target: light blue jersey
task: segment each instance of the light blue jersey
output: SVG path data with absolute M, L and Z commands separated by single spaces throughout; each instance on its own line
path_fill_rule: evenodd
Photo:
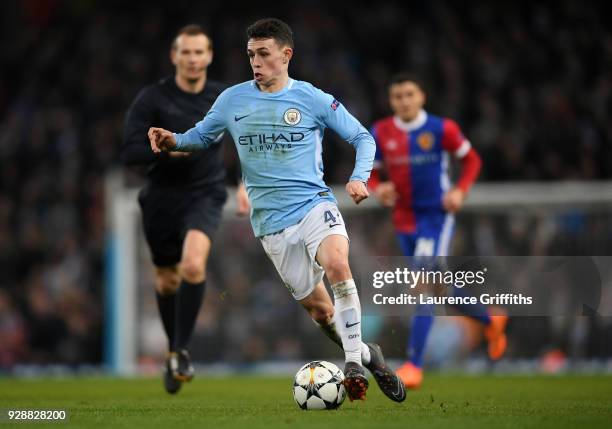
M 334 98 L 306 82 L 290 79 L 286 87 L 275 93 L 260 92 L 254 81 L 245 82 L 229 88 L 220 95 L 203 120 L 183 134 L 175 134 L 178 151 L 194 151 L 218 142 L 217 136 L 227 129 L 233 137 L 241 163 L 244 182 L 251 202 L 251 221 L 254 232 L 258 237 L 277 232 L 297 223 L 316 205 L 325 200 L 336 202 L 330 188 L 323 182 L 322 140 L 324 129 L 328 127 L 357 149 L 356 164 L 350 180 L 367 181 L 372 168 L 375 151 L 375 140 L 362 125 Z

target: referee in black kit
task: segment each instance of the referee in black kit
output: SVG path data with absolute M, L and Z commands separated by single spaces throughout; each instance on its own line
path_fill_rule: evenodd
M 155 268 L 155 287 L 159 311 L 169 343 L 169 351 L 164 370 L 164 385 L 168 393 L 177 393 L 183 382 L 193 379 L 194 371 L 187 348 L 204 295 L 207 263 L 213 237 L 221 219 L 222 209 L 227 197 L 225 186 L 225 172 L 219 144 L 197 153 L 152 153 L 147 136 L 148 127 L 156 126 L 183 132 L 189 129 L 205 115 L 225 86 L 218 82 L 207 80 L 207 68 L 213 60 L 212 41 L 200 26 L 191 24 L 179 30 L 172 44 L 170 55 L 176 74 L 141 90 L 127 112 L 121 156 L 126 165 L 148 165 L 148 182 L 139 195 L 146 239 L 150 248 Z M 238 215 L 248 212 L 248 199 L 242 185 L 238 195 Z

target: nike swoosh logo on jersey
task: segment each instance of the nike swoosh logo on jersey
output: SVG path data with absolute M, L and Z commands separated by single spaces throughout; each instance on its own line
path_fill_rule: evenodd
M 336 224 L 332 224 L 328 226 L 331 228 L 337 226 L 343 225 L 339 223 Z
M 234 118 L 236 122 L 240 121 L 240 120 L 245 118 L 246 117 L 251 115 L 249 114 L 241 116 L 235 115 L 235 117 Z
M 346 328 L 349 328 L 356 325 L 360 323 L 361 322 L 357 322 L 350 324 L 349 324 L 348 320 L 345 325 Z

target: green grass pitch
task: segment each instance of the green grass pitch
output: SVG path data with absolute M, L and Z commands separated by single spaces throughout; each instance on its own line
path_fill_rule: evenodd
M 177 396 L 169 396 L 162 390 L 161 379 L 80 378 L 39 380 L 0 379 L 0 408 L 41 409 L 68 409 L 71 421 L 63 424 L 53 423 L 54 427 L 103 427 L 149 429 L 156 428 L 217 428 L 264 429 L 383 428 L 442 428 L 447 429 L 470 428 L 587 428 L 612 427 L 612 376 L 490 376 L 439 375 L 430 374 L 421 390 L 411 393 L 403 404 L 392 403 L 383 396 L 372 380 L 367 402 L 347 402 L 337 411 L 302 411 L 293 403 L 290 377 L 254 377 L 208 378 L 201 376 L 185 386 Z M 0 427 L 46 427 L 50 424 L 37 423 L 13 425 L 4 421 Z

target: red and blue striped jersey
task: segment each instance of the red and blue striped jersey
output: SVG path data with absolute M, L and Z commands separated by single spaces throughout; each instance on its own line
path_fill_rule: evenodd
M 449 162 L 449 153 L 463 160 L 470 157 L 473 162 L 463 162 L 462 175 L 456 185 L 466 192 L 477 177 L 480 167 L 480 159 L 469 142 L 463 135 L 457 123 L 453 120 L 431 115 L 422 110 L 415 120 L 408 123 L 402 122 L 398 117 L 390 117 L 380 120 L 373 125 L 371 132 L 375 139 L 377 147 L 374 165 L 375 169 L 385 167 L 389 181 L 393 182 L 399 196 L 393 211 L 394 224 L 399 232 L 414 232 L 416 225 L 416 216 L 420 211 L 443 210 L 442 197 L 451 186 L 448 174 Z M 380 180 L 378 174 L 374 171 L 369 186 L 374 189 Z

